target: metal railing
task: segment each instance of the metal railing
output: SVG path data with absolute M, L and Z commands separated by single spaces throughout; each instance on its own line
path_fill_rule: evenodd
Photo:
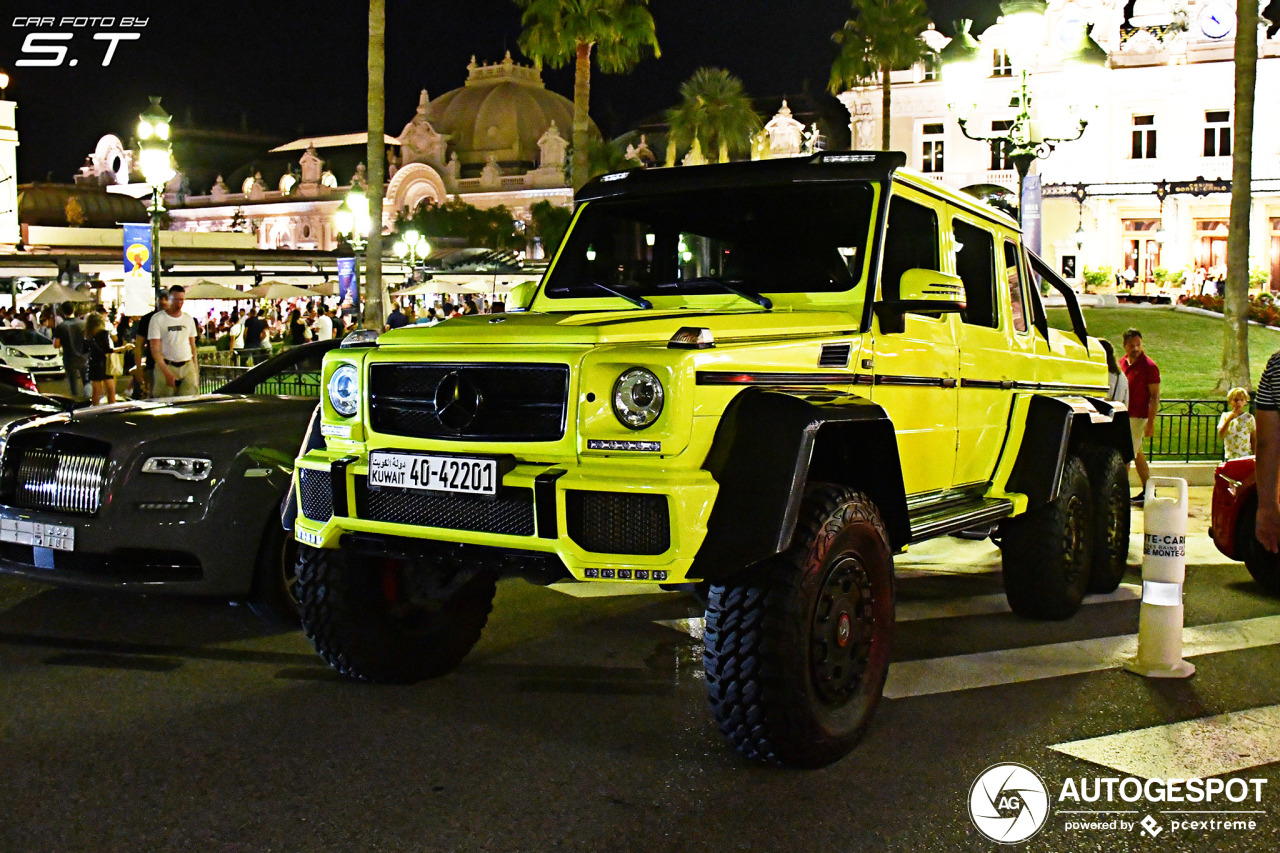
M 1224 453 L 1223 440 L 1217 435 L 1217 426 L 1221 415 L 1226 409 L 1226 401 L 1219 399 L 1171 399 L 1160 401 L 1152 436 L 1144 440 L 1144 450 L 1149 460 L 1222 460 Z
M 260 395 L 279 395 L 319 397 L 320 389 L 320 377 L 314 370 L 304 371 L 284 371 L 260 383 L 254 388 L 253 393 Z M 253 368 L 227 365 L 201 365 L 200 370 L 200 382 L 199 393 L 204 394 L 213 393 L 227 382 L 244 374 Z

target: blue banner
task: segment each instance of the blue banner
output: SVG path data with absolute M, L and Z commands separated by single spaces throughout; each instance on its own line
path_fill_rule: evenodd
M 123 252 L 124 270 L 126 274 L 133 273 L 143 273 L 150 274 L 152 270 L 151 225 L 147 223 L 124 223 L 123 228 Z
M 344 308 L 348 306 L 354 307 L 358 306 L 358 290 L 355 278 L 356 270 L 356 259 L 351 257 L 337 259 L 338 280 L 339 284 L 338 293 L 340 301 L 340 306 Z
M 1023 182 L 1020 202 L 1021 206 L 1021 220 L 1024 246 L 1037 255 L 1041 255 L 1042 233 L 1042 223 L 1041 210 L 1042 204 L 1041 175 L 1027 175 Z

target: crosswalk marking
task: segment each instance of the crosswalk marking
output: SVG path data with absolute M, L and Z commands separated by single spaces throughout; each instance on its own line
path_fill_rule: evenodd
M 1280 704 L 1054 745 L 1053 750 L 1134 776 L 1149 779 L 1174 779 L 1203 778 L 1239 771 L 1280 760 Z
M 884 693 L 888 698 L 905 698 L 1105 670 L 1121 666 L 1124 658 L 1136 652 L 1136 635 L 1120 635 L 1022 648 L 1001 650 L 949 657 L 898 662 L 891 666 Z M 1280 615 L 1185 628 L 1183 634 L 1183 657 L 1239 650 L 1280 643 Z
M 895 622 L 903 622 L 939 618 L 995 614 L 1011 612 L 1003 593 L 944 600 L 907 601 L 897 603 Z M 1085 596 L 1084 605 L 1137 600 L 1141 599 L 1141 585 L 1123 584 L 1113 593 Z M 704 636 L 704 620 L 701 616 L 683 619 L 655 620 L 656 624 L 671 628 L 699 640 Z
M 903 622 L 929 619 L 994 614 L 1012 612 L 1003 593 L 998 593 L 954 599 L 932 600 L 900 601 L 896 609 L 896 622 Z M 1088 605 L 1141 599 L 1141 585 L 1125 583 L 1112 593 L 1085 596 L 1083 604 Z

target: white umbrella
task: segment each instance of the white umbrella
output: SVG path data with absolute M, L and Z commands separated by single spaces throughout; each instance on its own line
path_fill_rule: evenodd
M 190 300 L 212 299 L 221 300 L 241 300 L 251 298 L 244 292 L 218 283 L 205 280 L 201 280 L 185 289 L 185 299 Z
M 66 286 L 56 281 L 51 281 L 32 295 L 30 299 L 18 301 L 34 305 L 59 304 L 66 302 L 90 302 L 95 301 L 95 297 L 92 293 L 86 294 Z
M 329 297 L 335 296 L 337 292 L 337 286 L 335 282 L 331 281 L 326 281 L 322 283 L 308 286 L 309 290 L 320 296 Z
M 275 301 L 296 298 L 312 299 L 318 295 L 313 291 L 303 288 L 274 281 L 266 281 L 247 291 L 246 296 L 250 298 L 266 299 Z

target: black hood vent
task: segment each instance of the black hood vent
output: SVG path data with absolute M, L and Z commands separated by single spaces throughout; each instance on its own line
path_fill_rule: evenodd
M 848 367 L 851 353 L 851 344 L 846 342 L 841 344 L 827 344 L 822 346 L 818 367 L 839 368 Z

